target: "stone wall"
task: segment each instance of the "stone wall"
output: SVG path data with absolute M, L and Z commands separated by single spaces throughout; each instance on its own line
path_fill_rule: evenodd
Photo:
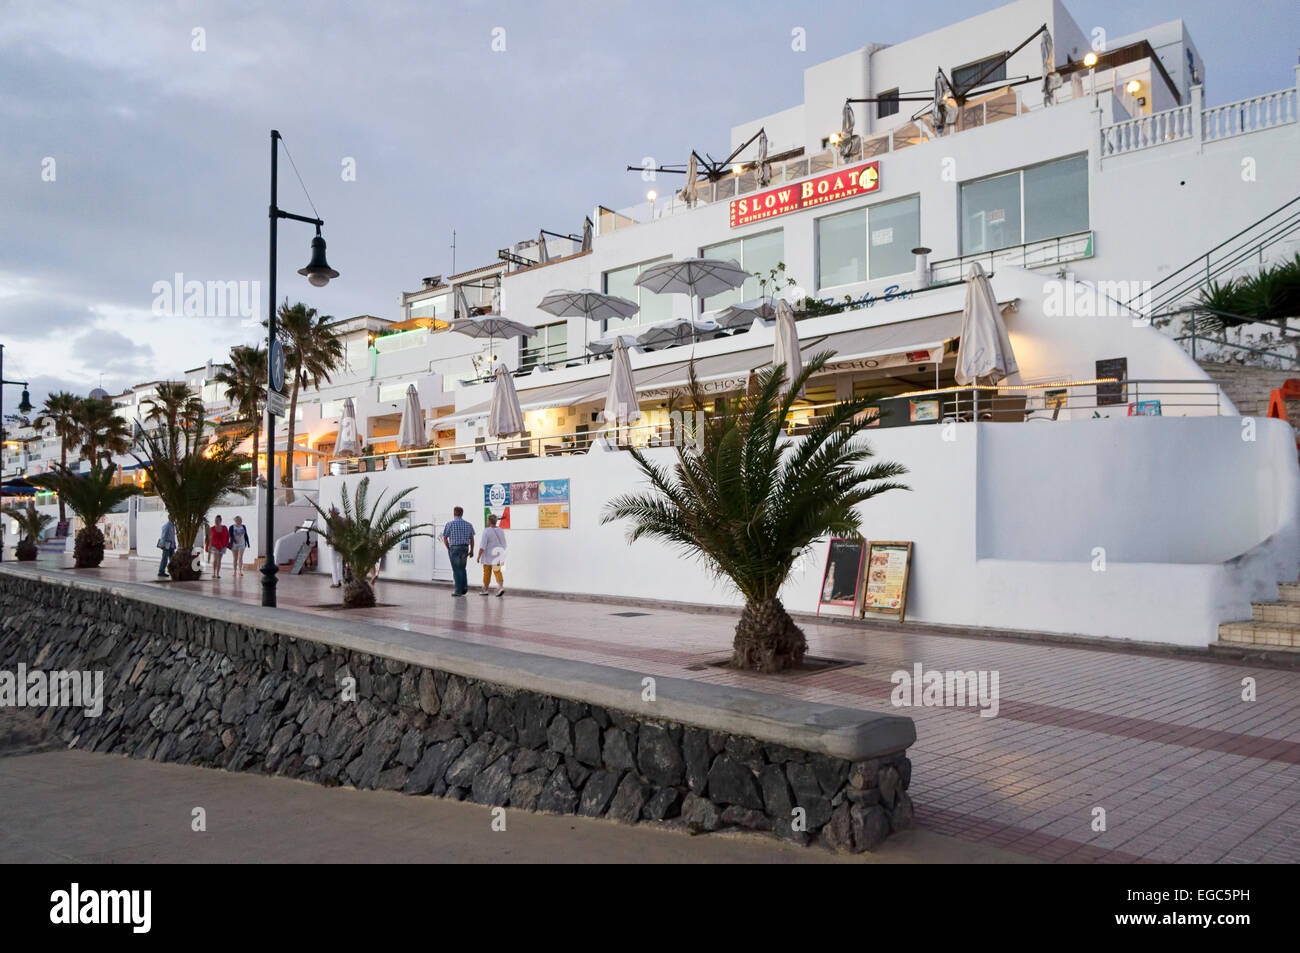
M 68 746 L 170 762 L 286 776 L 314 782 L 471 800 L 483 804 L 636 822 L 664 822 L 698 831 L 743 828 L 839 850 L 868 850 L 911 823 L 910 762 L 902 749 L 855 761 L 762 741 L 745 735 L 655 719 L 555 695 L 515 689 L 391 658 L 362 653 L 95 589 L 0 574 L 0 670 L 103 670 L 105 701 L 101 717 L 91 718 L 77 708 L 49 708 L 42 717 Z
M 1300 377 L 1300 371 L 1265 368 L 1245 365 L 1197 361 L 1212 379 L 1225 381 L 1221 388 L 1242 416 L 1267 417 L 1271 391 L 1280 387 L 1286 379 Z

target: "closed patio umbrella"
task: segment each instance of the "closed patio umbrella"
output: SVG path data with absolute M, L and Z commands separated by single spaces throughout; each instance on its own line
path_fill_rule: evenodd
M 1019 371 L 1004 322 L 988 277 L 978 263 L 973 263 L 968 274 L 960 342 L 955 372 L 957 384 L 991 385 Z
M 361 452 L 361 446 L 358 433 L 354 402 L 350 397 L 344 399 L 334 451 L 334 456 L 358 456 Z
M 784 365 L 784 390 L 788 392 L 789 386 L 802 372 L 802 364 L 797 326 L 792 307 L 783 299 L 777 299 L 775 307 L 775 331 L 772 366 Z M 797 396 L 803 397 L 805 390 L 801 389 Z
M 397 445 L 399 450 L 424 448 L 428 443 L 423 413 L 420 404 L 417 390 L 414 384 L 410 384 L 406 391 L 400 425 Z
M 690 206 L 695 206 L 698 196 L 698 164 L 696 156 L 693 151 L 688 160 L 686 174 L 686 183 L 679 193 L 679 197 Z
M 590 217 L 586 217 L 582 232 L 580 251 L 587 252 L 592 250 L 593 232 L 593 223 Z
M 550 261 L 545 234 L 540 231 L 537 242 L 538 252 L 538 263 L 546 263 Z
M 662 262 L 646 267 L 633 283 L 654 293 L 679 293 L 689 295 L 691 299 L 690 318 L 695 319 L 698 312 L 695 302 L 696 297 L 703 298 L 742 286 L 751 276 L 736 261 L 701 258 L 694 258 Z
M 627 347 L 619 340 L 614 343 L 610 378 L 602 416 L 605 421 L 618 425 L 620 421 L 630 424 L 635 422 L 641 418 Z
M 487 422 L 487 432 L 490 437 L 500 438 L 524 433 L 525 428 L 523 414 L 513 382 L 513 378 L 504 366 L 498 365 L 495 372 L 493 387 Z
M 759 156 L 757 161 L 758 173 L 758 181 L 761 186 L 767 186 L 771 179 L 771 168 L 768 158 L 769 147 L 767 134 L 765 130 L 760 132 L 759 139 Z

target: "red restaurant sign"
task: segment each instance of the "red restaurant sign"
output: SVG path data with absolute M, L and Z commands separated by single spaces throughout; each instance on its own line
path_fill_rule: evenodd
M 774 189 L 730 201 L 730 227 L 736 227 L 791 212 L 877 190 L 879 186 L 879 169 L 876 161 L 849 169 L 843 169 L 785 187 Z

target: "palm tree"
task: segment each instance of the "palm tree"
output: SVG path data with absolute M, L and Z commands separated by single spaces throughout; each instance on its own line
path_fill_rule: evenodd
M 152 486 L 161 500 L 176 530 L 178 547 L 169 564 L 169 572 L 175 581 L 198 579 L 199 571 L 193 559 L 192 551 L 206 513 L 230 493 L 247 499 L 248 490 L 242 487 L 241 468 L 248 458 L 235 451 L 233 440 L 213 439 L 207 432 L 207 422 L 202 415 L 193 418 L 182 414 L 173 421 L 164 414 L 158 426 L 142 432 L 139 439 L 140 453 L 135 458 L 145 468 Z
M 855 506 L 881 493 L 906 487 L 891 480 L 907 471 L 901 464 L 884 462 L 867 465 L 873 451 L 858 435 L 875 420 L 871 396 L 844 401 L 825 414 L 802 439 L 787 439 L 783 428 L 797 395 L 809 378 L 826 364 L 834 352 L 824 352 L 811 359 L 783 396 L 783 367 L 766 368 L 756 375 L 751 390 L 736 401 L 719 400 L 692 444 L 678 443 L 676 464 L 671 469 L 653 464 L 640 449 L 630 452 L 653 489 L 647 493 L 622 495 L 609 502 L 601 521 L 632 520 L 629 543 L 643 537 L 658 538 L 702 559 L 715 574 L 730 580 L 746 600 L 735 631 L 732 665 L 739 668 L 773 673 L 800 664 L 807 647 L 805 637 L 783 607 L 778 594 L 796 562 L 822 535 L 860 536 L 860 518 Z M 691 369 L 690 394 L 695 407 L 704 407 L 705 398 Z
M 38 512 L 34 503 L 29 501 L 25 507 L 11 506 L 3 508 L 3 514 L 18 522 L 22 536 L 16 547 L 17 560 L 24 561 L 36 560 L 38 552 L 37 540 L 49 524 L 54 521 L 54 516 Z
M 215 379 L 219 383 L 225 385 L 225 396 L 252 425 L 252 484 L 257 485 L 259 440 L 261 429 L 261 408 L 266 402 L 266 380 L 267 376 L 266 353 L 258 346 L 236 346 L 231 348 L 229 354 L 230 360 L 229 367 L 218 372 Z
M 341 489 L 342 513 L 336 507 L 327 512 L 313 501 L 309 500 L 320 516 L 326 529 L 322 530 L 313 527 L 310 531 L 319 535 L 338 553 L 350 569 L 351 578 L 343 590 L 343 606 L 348 609 L 375 606 L 374 592 L 367 578 L 387 553 L 404 541 L 420 536 L 433 536 L 431 523 L 409 524 L 409 512 L 399 506 L 400 502 L 416 488 L 410 487 L 400 491 L 385 502 L 383 491 L 368 510 L 366 505 L 370 477 L 364 477 L 359 483 L 354 499 L 350 498 L 345 483 Z
M 115 455 L 127 453 L 131 445 L 131 431 L 124 420 L 119 416 L 111 400 L 100 398 L 87 398 L 80 401 L 76 424 L 82 456 L 94 466 Z
M 280 339 L 285 348 L 286 372 L 292 376 L 291 398 L 288 415 L 287 454 L 282 483 L 291 488 L 293 484 L 293 450 L 295 437 L 296 409 L 301 387 L 309 385 L 316 387 L 330 380 L 330 374 L 337 369 L 343 360 L 344 350 L 343 343 L 328 326 L 333 316 L 318 316 L 316 310 L 301 303 L 290 306 L 286 298 L 278 313 Z M 267 435 L 273 451 L 274 435 Z
M 153 396 L 142 401 L 142 405 L 149 408 L 144 419 L 153 425 L 157 431 L 164 422 L 168 425 L 167 434 L 178 441 L 184 427 L 204 418 L 204 406 L 201 400 L 186 383 L 165 381 L 157 385 Z M 168 448 L 174 457 L 176 450 L 174 446 Z
M 77 446 L 78 432 L 77 421 L 80 415 L 79 406 L 82 399 L 65 390 L 48 395 L 38 418 L 38 424 L 45 419 L 53 422 L 56 435 L 60 439 L 61 465 L 66 468 L 69 450 Z M 67 517 L 65 502 L 60 497 L 59 504 L 59 520 L 61 524 L 66 523 Z
M 104 536 L 98 525 L 99 521 L 127 498 L 142 491 L 130 483 L 114 484 L 116 465 L 109 463 L 106 467 L 94 462 L 88 474 L 79 474 L 62 465 L 48 473 L 32 478 L 32 482 L 58 493 L 60 500 L 65 500 L 84 524 L 76 536 L 74 546 L 74 567 L 79 568 L 94 568 L 102 563 L 104 551 Z

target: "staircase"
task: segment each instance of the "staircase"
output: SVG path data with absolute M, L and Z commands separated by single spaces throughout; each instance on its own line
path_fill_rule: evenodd
M 1218 645 L 1226 647 L 1273 651 L 1300 654 L 1300 583 L 1284 583 L 1279 586 L 1280 601 L 1265 603 L 1253 603 L 1253 619 L 1249 621 L 1224 623 L 1220 625 Z

